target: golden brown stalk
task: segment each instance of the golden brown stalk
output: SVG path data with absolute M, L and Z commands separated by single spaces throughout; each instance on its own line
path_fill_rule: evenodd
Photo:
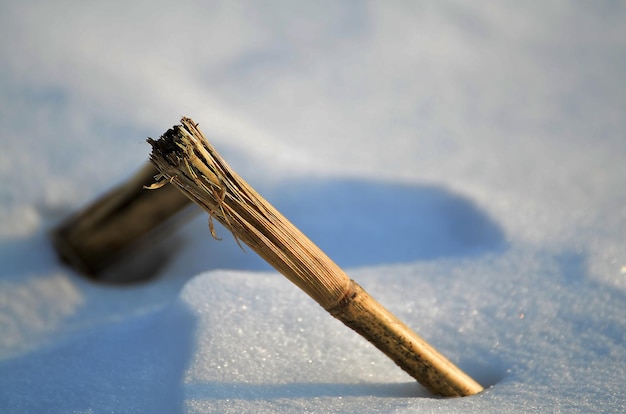
M 190 118 L 182 118 L 181 123 L 169 130 L 158 140 L 147 139 L 152 146 L 151 162 L 160 170 L 161 178 L 175 185 L 192 200 L 209 212 L 211 232 L 215 236 L 211 220 L 216 219 L 232 232 L 236 240 L 240 239 L 335 317 L 367 339 L 431 392 L 445 396 L 468 396 L 482 391 L 482 387 L 433 348 L 370 296 L 355 282 L 351 279 L 311 241 L 232 170 L 208 142 L 196 124 Z
M 164 228 L 164 224 L 186 207 L 191 205 L 189 199 L 185 197 L 172 185 L 159 192 L 148 191 L 143 187 L 154 182 L 154 175 L 159 173 L 152 164 L 147 164 L 130 178 L 106 193 L 81 210 L 66 219 L 52 230 L 52 239 L 59 256 L 78 271 L 94 279 L 121 282 L 134 281 L 152 276 L 148 274 L 137 276 L 137 271 L 125 272 L 121 275 L 110 275 L 106 272 L 120 263 L 122 258 L 132 262 L 142 242 L 147 242 L 148 235 Z M 142 270 L 149 270 L 142 265 Z

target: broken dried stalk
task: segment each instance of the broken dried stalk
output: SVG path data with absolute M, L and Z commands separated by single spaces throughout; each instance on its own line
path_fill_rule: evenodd
M 169 130 L 158 140 L 147 139 L 152 146 L 151 161 L 160 172 L 160 178 L 173 184 L 191 199 L 209 212 L 211 232 L 215 236 L 212 219 L 216 219 L 232 232 L 237 241 L 241 240 L 339 320 L 360 334 L 388 356 L 399 366 L 433 393 L 445 396 L 465 396 L 479 393 L 484 388 L 438 352 L 365 292 L 357 283 L 352 280 L 312 242 L 233 171 L 207 141 L 196 124 L 190 118 L 182 118 L 181 123 Z

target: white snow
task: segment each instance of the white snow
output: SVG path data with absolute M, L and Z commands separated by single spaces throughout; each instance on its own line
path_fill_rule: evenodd
M 468 413 L 538 412 L 622 412 L 626 410 L 626 196 L 626 6 L 619 2 L 430 2 L 120 2 L 25 1 L 0 4 L 0 412 L 201 412 L 431 412 Z M 333 318 L 250 251 L 242 252 L 223 227 L 221 243 L 210 238 L 206 215 L 198 216 L 155 247 L 155 254 L 171 251 L 171 259 L 150 282 L 127 286 L 94 284 L 58 262 L 46 233 L 62 219 L 136 171 L 148 157 L 147 135 L 156 138 L 185 115 L 193 118 L 236 170 L 300 227 L 370 293 L 448 357 L 489 388 L 479 395 L 457 399 L 434 398 L 368 343 Z

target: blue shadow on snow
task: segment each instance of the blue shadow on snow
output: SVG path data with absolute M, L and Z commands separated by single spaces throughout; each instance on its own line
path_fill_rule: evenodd
M 390 264 L 468 255 L 503 249 L 505 245 L 505 238 L 500 226 L 470 200 L 441 187 L 366 181 L 351 179 L 294 180 L 280 183 L 273 186 L 253 185 L 260 193 L 327 254 L 342 267 L 351 267 Z M 269 270 L 269 266 L 248 249 L 244 254 L 224 227 L 217 228 L 217 233 L 223 240 L 219 244 L 207 236 L 207 216 L 203 214 L 182 228 L 179 234 L 183 242 L 193 240 L 180 250 L 192 272 L 223 268 L 253 270 Z M 188 248 L 194 251 L 184 252 Z
M 91 412 L 94 408 L 99 412 L 182 412 L 184 407 L 183 376 L 191 357 L 196 318 L 183 302 L 175 302 L 162 310 L 138 317 L 124 319 L 122 323 L 114 323 L 90 332 L 76 335 L 69 341 L 16 358 L 0 362 L 0 412 L 44 412 L 48 413 Z

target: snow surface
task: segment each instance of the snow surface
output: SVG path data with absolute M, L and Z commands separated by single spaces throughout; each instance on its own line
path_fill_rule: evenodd
M 625 412 L 626 363 L 626 6 L 621 2 L 429 2 L 240 2 L 2 1 L 0 11 L 0 412 L 234 412 L 407 412 L 492 413 L 515 412 Z M 158 137 L 183 115 L 193 117 L 235 169 L 298 225 L 370 293 L 488 389 L 479 395 L 458 399 L 433 398 L 379 352 L 324 311 L 251 252 L 242 252 L 222 227 L 223 242 L 211 240 L 204 215 L 190 221 L 154 249 L 154 254 L 170 253 L 168 262 L 149 283 L 127 286 L 93 284 L 57 262 L 46 233 L 63 218 L 139 168 L 149 153 L 146 136 Z

